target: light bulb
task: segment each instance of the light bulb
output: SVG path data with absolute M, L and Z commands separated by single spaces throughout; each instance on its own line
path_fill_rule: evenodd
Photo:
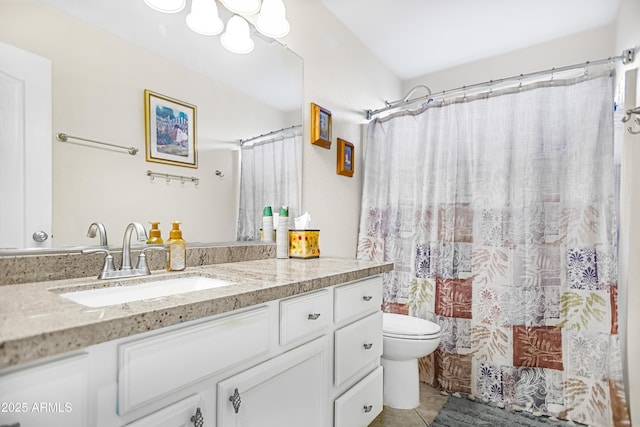
M 238 15 L 235 15 L 229 19 L 226 30 L 222 35 L 220 39 L 223 46 L 228 50 L 232 52 L 242 54 L 251 52 L 254 47 L 254 43 L 250 36 L 250 30 L 248 22 Z
M 179 12 L 184 9 L 187 0 L 144 0 L 145 4 L 157 11 L 165 13 L 175 13 Z
M 288 34 L 290 29 L 290 25 L 286 18 L 286 13 L 284 3 L 280 0 L 264 0 L 259 14 L 256 20 L 256 27 L 259 32 L 269 37 L 276 38 L 282 37 Z
M 205 35 L 215 35 L 222 32 L 224 25 L 221 19 L 219 18 L 217 6 L 214 0 L 192 0 L 191 12 L 187 15 L 186 20 L 187 26 L 192 30 L 197 33 Z
M 260 9 L 260 0 L 221 0 L 222 4 L 230 11 L 237 14 L 244 15 L 251 15 L 257 13 Z

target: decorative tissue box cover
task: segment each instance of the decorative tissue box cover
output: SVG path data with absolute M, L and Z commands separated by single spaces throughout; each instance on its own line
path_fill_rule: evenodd
M 316 258 L 320 256 L 319 239 L 319 234 L 320 230 L 289 230 L 290 246 L 290 257 L 295 258 Z

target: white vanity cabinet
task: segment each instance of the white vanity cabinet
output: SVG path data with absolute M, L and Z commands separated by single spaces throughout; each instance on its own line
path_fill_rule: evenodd
M 73 356 L 43 363 L 23 369 L 0 374 L 0 426 L 19 426 L 23 427 L 48 425 L 53 426 L 85 427 L 90 425 L 88 410 L 89 373 L 88 354 L 82 353 Z
M 23 369 L 0 370 L 0 395 L 3 403 L 44 402 L 63 405 L 70 401 L 72 412 L 49 414 L 0 412 L 0 425 L 49 425 L 115 427 L 302 427 L 356 427 L 368 425 L 382 409 L 382 370 L 379 359 L 382 349 L 382 277 L 370 278 L 326 288 L 92 346 L 72 355 Z

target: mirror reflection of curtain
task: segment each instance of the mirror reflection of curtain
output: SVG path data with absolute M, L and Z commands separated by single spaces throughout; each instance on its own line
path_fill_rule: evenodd
M 422 111 L 405 112 L 369 123 L 358 253 L 358 258 L 393 261 L 396 269 L 384 277 L 384 310 L 402 312 L 438 323 L 444 329 L 438 350 L 420 361 L 420 379 L 447 391 L 468 393 L 484 399 L 590 425 L 607 426 L 629 425 L 622 374 L 618 312 L 617 227 L 613 138 L 613 74 L 601 75 L 590 69 L 584 78 L 543 82 L 462 101 L 433 105 Z
M 237 234 L 237 241 L 260 240 L 259 231 L 262 225 L 262 218 L 263 208 L 268 205 L 277 213 L 280 206 L 285 205 L 289 206 L 289 217 L 292 218 L 301 214 L 301 179 L 302 157 L 302 126 L 297 126 L 272 133 L 264 137 L 254 139 L 242 145 L 241 151 L 240 195 Z

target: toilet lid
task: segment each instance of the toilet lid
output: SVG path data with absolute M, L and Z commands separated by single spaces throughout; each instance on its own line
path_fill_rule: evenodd
M 427 320 L 411 316 L 392 313 L 383 313 L 383 333 L 388 336 L 405 337 L 410 337 L 427 336 L 439 334 L 441 331 L 441 327 L 437 324 Z

